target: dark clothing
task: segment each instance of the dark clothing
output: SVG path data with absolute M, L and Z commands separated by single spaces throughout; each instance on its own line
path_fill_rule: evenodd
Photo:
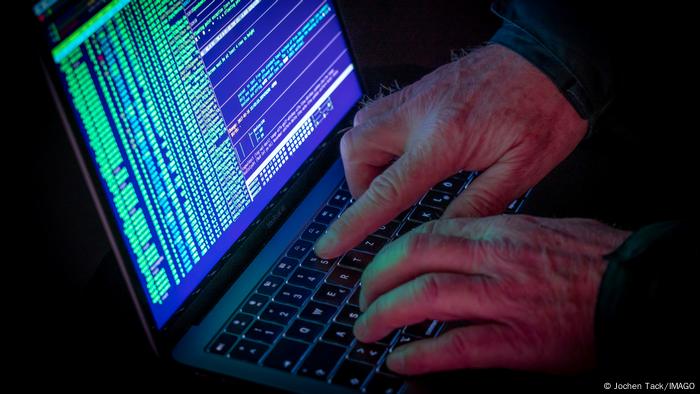
M 492 6 L 492 11 L 504 21 L 502 26 L 491 40 L 514 50 L 534 64 L 550 77 L 555 84 L 570 102 L 582 118 L 590 120 L 592 124 L 610 102 L 614 91 L 611 61 L 605 39 L 600 36 L 602 30 L 596 29 L 582 35 L 581 26 L 571 21 L 583 21 L 592 19 L 588 14 L 592 12 L 589 8 L 573 7 L 567 2 L 545 1 L 496 1 Z
M 636 232 L 616 251 L 607 257 L 609 264 L 601 285 L 596 312 L 597 351 L 601 373 L 643 377 L 660 376 L 688 376 L 697 374 L 698 338 L 700 331 L 696 318 L 698 307 L 696 285 L 699 260 L 695 224 L 689 216 L 694 216 L 690 185 L 696 183 L 697 175 L 693 170 L 696 146 L 690 136 L 696 133 L 694 99 L 689 99 L 697 70 L 690 64 L 696 45 L 688 40 L 691 23 L 683 22 L 683 10 L 634 3 L 633 7 L 615 9 L 609 4 L 591 1 L 529 0 L 495 0 L 491 10 L 503 20 L 503 25 L 490 41 L 505 46 L 520 54 L 547 74 L 583 119 L 588 119 L 593 139 L 620 126 L 632 131 L 632 141 L 626 148 L 645 153 L 638 155 L 654 163 L 659 170 L 649 173 L 649 187 L 663 187 L 663 197 L 648 201 L 648 207 L 661 206 L 660 210 L 648 210 L 650 220 L 684 218 L 684 222 L 664 222 L 644 227 Z M 599 121 L 606 118 L 607 127 L 599 127 Z M 645 209 L 638 212 L 644 222 Z
M 697 354 L 692 345 L 697 346 L 698 328 L 696 291 L 699 256 L 690 225 L 676 222 L 664 222 L 645 227 L 636 232 L 617 250 L 607 257 L 609 264 L 601 285 L 596 313 L 596 332 L 600 367 L 607 372 L 630 374 L 640 373 L 647 374 L 676 375 L 697 373 Z

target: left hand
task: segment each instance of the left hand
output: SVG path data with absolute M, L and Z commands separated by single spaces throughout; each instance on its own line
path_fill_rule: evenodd
M 361 308 L 364 312 L 355 324 L 355 337 L 364 342 L 373 342 L 382 338 L 396 328 L 430 319 L 446 321 L 469 321 L 474 323 L 447 332 L 436 338 L 420 340 L 397 348 L 388 357 L 388 368 L 402 374 L 418 374 L 441 370 L 464 368 L 501 368 L 550 372 L 574 372 L 593 367 L 595 358 L 594 315 L 599 286 L 606 267 L 605 255 L 614 251 L 630 234 L 589 219 L 550 219 L 519 215 L 503 215 L 478 219 L 446 219 L 427 223 L 387 245 L 367 268 L 362 277 Z

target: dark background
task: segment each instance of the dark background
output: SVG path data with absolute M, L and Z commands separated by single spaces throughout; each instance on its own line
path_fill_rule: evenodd
M 183 372 L 152 357 L 112 260 L 102 261 L 110 249 L 44 81 L 34 42 L 20 39 L 10 41 L 13 71 L 6 73 L 4 88 L 8 96 L 4 121 L 5 197 L 9 199 L 4 220 L 8 220 L 4 264 L 11 269 L 2 277 L 7 320 L 5 327 L 11 330 L 10 349 L 19 351 L 13 364 L 18 368 L 16 376 L 27 387 L 49 385 L 86 390 L 101 388 L 220 388 L 218 383 Z M 695 215 L 695 193 L 690 191 L 696 180 L 694 156 L 685 151 L 674 154 L 679 137 L 698 129 L 684 117 L 697 111 L 659 86 L 644 107 L 610 112 L 595 135 L 580 144 L 576 151 L 536 188 L 524 211 L 529 213 L 560 217 L 569 216 L 592 217 L 630 230 L 654 221 Z M 341 0 L 339 4 L 362 72 L 368 77 L 370 89 L 376 89 L 379 81 L 410 80 L 450 60 L 450 51 L 484 44 L 500 23 L 488 10 L 489 1 L 410 0 L 404 1 Z M 549 377 L 526 378 L 529 385 L 550 387 L 563 381 Z M 675 80 L 656 79 L 660 86 L 686 87 Z M 28 5 L 15 12 L 30 23 L 31 14 Z M 667 65 L 672 61 L 653 54 L 648 59 Z M 639 86 L 647 86 L 646 70 L 639 72 Z M 670 113 L 673 106 L 675 116 L 648 116 L 660 113 Z M 662 43 L 650 42 L 649 48 L 660 48 Z M 695 149 L 689 138 L 685 150 Z M 571 380 L 563 379 L 565 387 L 571 388 Z

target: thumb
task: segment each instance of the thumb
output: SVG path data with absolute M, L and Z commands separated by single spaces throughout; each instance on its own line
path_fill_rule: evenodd
M 530 186 L 526 184 L 518 170 L 521 166 L 516 163 L 504 161 L 499 161 L 487 169 L 481 174 L 468 186 L 466 190 L 451 202 L 443 214 L 442 218 L 461 217 L 477 217 L 488 216 L 502 213 L 510 202 L 522 195 Z

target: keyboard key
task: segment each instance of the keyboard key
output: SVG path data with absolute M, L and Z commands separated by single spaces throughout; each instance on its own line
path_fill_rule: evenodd
M 269 297 L 263 295 L 257 294 L 253 294 L 244 305 L 242 308 L 242 311 L 250 314 L 257 315 L 259 311 L 263 308 L 269 299 Z
M 351 327 L 350 327 L 336 323 L 332 323 L 321 338 L 326 341 L 335 343 L 346 346 L 350 345 L 354 339 L 354 335 Z
M 264 280 L 258 288 L 257 292 L 266 295 L 271 295 L 275 293 L 278 289 L 284 282 L 283 278 L 271 275 Z
M 276 296 L 274 297 L 275 301 L 296 306 L 301 307 L 306 300 L 310 295 L 311 291 L 307 289 L 289 285 L 284 285 Z
M 330 274 L 326 281 L 328 283 L 349 288 L 353 288 L 359 280 L 362 274 L 358 271 L 338 266 L 336 266 Z
M 301 238 L 305 240 L 310 242 L 314 242 L 325 232 L 326 226 L 322 224 L 313 222 L 307 226 L 307 227 L 301 235 Z
M 318 270 L 325 272 L 328 272 L 333 265 L 337 259 L 336 258 L 328 260 L 329 259 L 323 259 L 319 257 L 314 253 L 312 251 L 307 257 L 302 264 L 302 266 L 313 269 Z
M 325 273 L 300 267 L 297 268 L 288 281 L 291 284 L 313 289 L 321 282 Z
M 323 328 L 323 326 L 318 324 L 301 320 L 295 320 L 284 335 L 287 337 L 298 339 L 307 342 L 313 342 Z
M 278 325 L 258 320 L 257 319 L 250 327 L 244 336 L 249 339 L 264 342 L 271 344 L 281 333 L 284 327 Z
M 323 323 L 327 323 L 335 313 L 338 309 L 336 307 L 311 301 L 301 313 L 300 316 L 301 318 L 318 322 Z
M 346 359 L 341 365 L 332 380 L 332 383 L 348 387 L 354 389 L 359 390 L 362 386 L 364 382 L 372 371 L 372 367 L 367 365 L 354 362 Z
M 409 334 L 401 333 L 399 336 L 397 341 L 394 347 L 396 347 L 407 344 L 414 341 L 420 339 L 416 337 Z
M 392 221 L 384 225 L 379 227 L 373 234 L 373 235 L 383 237 L 389 239 L 392 237 L 399 225 L 399 222 Z
M 258 343 L 243 339 L 237 343 L 229 355 L 231 357 L 237 359 L 254 363 L 257 363 L 270 346 Z
M 348 186 L 347 181 L 343 181 L 339 187 L 339 190 L 342 190 L 349 191 L 349 187 Z
M 421 199 L 420 203 L 421 205 L 436 208 L 444 211 L 452 200 L 453 200 L 453 196 L 449 194 L 437 191 L 430 191 Z
M 216 354 L 222 355 L 227 353 L 231 348 L 238 338 L 237 336 L 225 333 L 221 333 L 217 338 L 209 347 L 209 352 Z
M 355 306 L 349 305 L 345 305 L 341 311 L 335 319 L 336 322 L 353 326 L 355 322 L 359 317 L 361 313 L 359 308 Z
M 402 212 L 396 217 L 393 220 L 393 221 L 400 222 L 404 220 L 413 209 L 413 207 L 412 207 Z
M 251 323 L 254 319 L 254 316 L 249 315 L 241 313 L 237 313 L 227 326 L 225 330 L 230 333 L 237 334 L 241 334 Z
M 412 221 L 408 221 L 404 222 L 401 227 L 398 231 L 395 237 L 399 237 L 407 233 L 417 227 L 421 225 L 422 223 Z
M 334 368 L 345 352 L 345 348 L 321 342 L 318 342 L 309 355 L 303 363 L 298 372 L 301 376 L 306 376 L 325 381 L 328 379 L 328 375 Z
M 376 364 L 388 348 L 384 345 L 373 343 L 367 344 L 365 343 L 357 342 L 347 357 L 354 360 L 364 362 L 371 364 Z
M 367 394 L 397 394 L 400 390 L 403 384 L 403 380 L 397 377 L 379 373 L 377 373 L 372 377 L 367 385 L 366 390 Z
M 404 329 L 404 332 L 413 336 L 422 338 L 434 336 L 438 327 L 439 321 L 435 320 L 426 320 L 426 321 L 412 325 L 408 326 Z
M 437 219 L 442 215 L 442 211 L 432 208 L 419 205 L 409 217 L 409 219 L 417 222 L 421 222 L 421 223 Z
M 396 335 L 400 330 L 401 329 L 396 329 L 383 338 L 377 341 L 377 343 L 389 346 L 393 340 L 396 336 Z
M 337 218 L 340 212 L 340 209 L 335 207 L 329 206 L 325 206 L 319 213 L 316 217 L 314 221 L 324 224 L 330 224 L 333 220 Z
M 263 365 L 274 368 L 287 371 L 291 371 L 298 362 L 307 349 L 308 345 L 303 343 L 286 339 L 281 339 L 277 345 L 272 350 L 263 362 Z
M 373 256 L 369 254 L 353 250 L 351 250 L 345 254 L 339 263 L 341 265 L 358 269 L 363 271 L 372 260 Z
M 352 198 L 351 194 L 347 191 L 343 190 L 338 190 L 332 198 L 328 202 L 329 205 L 339 208 L 343 208 Z
M 387 242 L 387 240 L 383 238 L 371 235 L 370 235 L 358 245 L 353 249 L 373 254 L 377 254 L 381 249 Z
M 340 287 L 328 284 L 323 284 L 318 290 L 314 296 L 313 299 L 320 302 L 323 302 L 338 306 L 344 301 L 349 294 L 350 290 Z
M 521 204 L 521 199 L 517 199 L 513 201 L 506 207 L 504 213 L 508 214 L 512 214 L 517 213 L 518 210 Z
M 284 278 L 287 278 L 289 275 L 299 264 L 298 260 L 293 259 L 288 257 L 283 257 L 276 265 L 272 272 L 273 274 Z
M 433 187 L 432 189 L 438 191 L 449 194 L 453 196 L 457 195 L 467 179 L 463 176 L 459 175 L 460 176 L 453 176 L 444 180 Z
M 352 305 L 359 306 L 359 300 L 361 291 L 361 287 L 357 287 L 348 301 L 348 304 Z
M 313 245 L 312 243 L 304 240 L 297 240 L 289 250 L 287 253 L 288 256 L 293 258 L 300 259 L 306 255 Z
M 286 324 L 295 316 L 298 311 L 298 309 L 294 307 L 287 305 L 275 302 L 271 302 L 264 310 L 260 317 L 261 319 L 272 322 L 282 324 Z

